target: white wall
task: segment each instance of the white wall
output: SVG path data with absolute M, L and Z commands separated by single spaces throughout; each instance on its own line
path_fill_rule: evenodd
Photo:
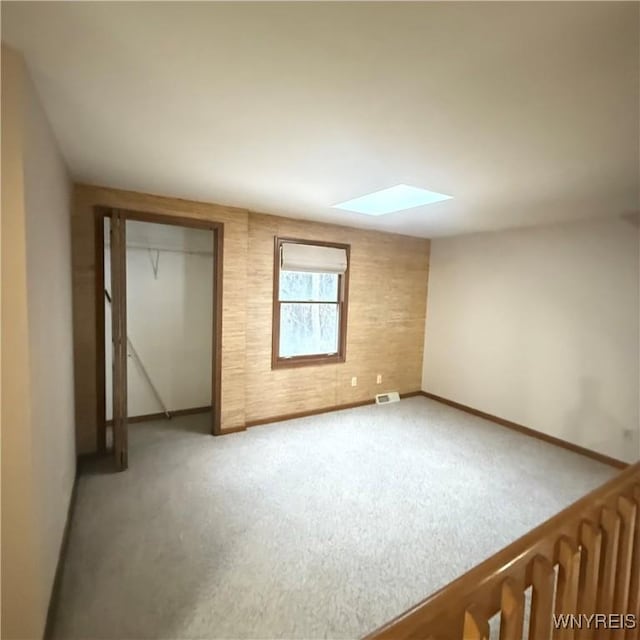
M 423 376 L 424 390 L 628 462 L 640 458 L 639 409 L 639 220 L 629 217 L 436 239 L 432 241 Z
M 150 258 L 156 259 L 156 253 L 143 248 L 127 248 L 127 312 L 128 334 L 164 403 L 172 411 L 211 405 L 213 294 L 213 254 L 185 253 L 193 248 L 200 252 L 204 244 L 212 251 L 213 235 L 211 231 L 189 229 L 189 243 L 182 251 L 160 251 L 156 279 Z M 128 357 L 128 413 L 130 417 L 161 412 L 162 409 L 135 358 Z M 127 222 L 127 233 L 134 236 L 140 225 L 163 228 L 162 243 L 146 242 L 150 246 L 184 245 L 184 229 L 176 226 Z M 107 418 L 111 419 L 111 355 L 110 308 L 107 303 L 105 311 Z M 105 282 L 110 290 L 110 251 L 105 247 Z M 199 242 L 195 234 L 199 234 L 203 241 Z M 176 242 L 171 241 L 171 233 L 175 236 Z
M 29 80 L 26 86 L 27 99 L 26 109 L 25 200 L 26 205 L 27 271 L 31 389 L 31 419 L 39 520 L 37 531 L 47 603 L 53 583 L 76 470 L 73 350 L 71 241 L 71 185 L 66 166 L 59 151 L 50 126 Z
M 2 47 L 2 463 L 2 638 L 42 638 L 75 475 L 75 445 L 73 379 L 70 219 L 71 187 L 67 171 L 20 55 Z

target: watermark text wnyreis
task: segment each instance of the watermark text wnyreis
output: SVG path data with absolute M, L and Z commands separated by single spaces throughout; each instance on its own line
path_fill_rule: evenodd
M 611 630 L 632 629 L 636 629 L 638 625 L 638 620 L 634 614 L 597 614 L 553 614 L 553 622 L 555 629 L 607 629 Z

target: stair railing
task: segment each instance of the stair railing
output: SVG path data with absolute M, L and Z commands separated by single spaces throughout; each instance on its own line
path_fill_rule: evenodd
M 365 640 L 487 640 L 494 638 L 514 640 L 526 637 L 530 640 L 638 640 L 640 636 L 640 462 L 629 467 L 615 477 L 398 617 L 367 636 Z M 499 633 L 490 629 L 491 619 L 499 623 Z

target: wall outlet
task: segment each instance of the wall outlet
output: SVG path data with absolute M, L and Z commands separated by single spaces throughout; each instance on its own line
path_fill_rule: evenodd
M 376 384 L 381 384 L 382 382 L 382 375 L 380 374 L 378 374 L 376 380 Z
M 351 385 L 352 387 L 356 387 L 357 385 L 357 376 L 356 378 L 355 376 L 351 378 Z
M 633 438 L 634 433 L 633 430 L 629 429 L 624 429 L 623 432 L 623 436 L 625 439 L 632 440 Z

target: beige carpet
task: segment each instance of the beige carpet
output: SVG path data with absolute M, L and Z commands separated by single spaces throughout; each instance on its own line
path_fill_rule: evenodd
M 131 425 L 130 471 L 117 475 L 93 468 L 81 475 L 53 635 L 58 639 L 229 638 L 354 638 L 371 631 L 615 474 L 614 469 L 418 396 L 390 406 L 370 406 L 260 427 L 218 438 L 207 435 L 208 415 Z

